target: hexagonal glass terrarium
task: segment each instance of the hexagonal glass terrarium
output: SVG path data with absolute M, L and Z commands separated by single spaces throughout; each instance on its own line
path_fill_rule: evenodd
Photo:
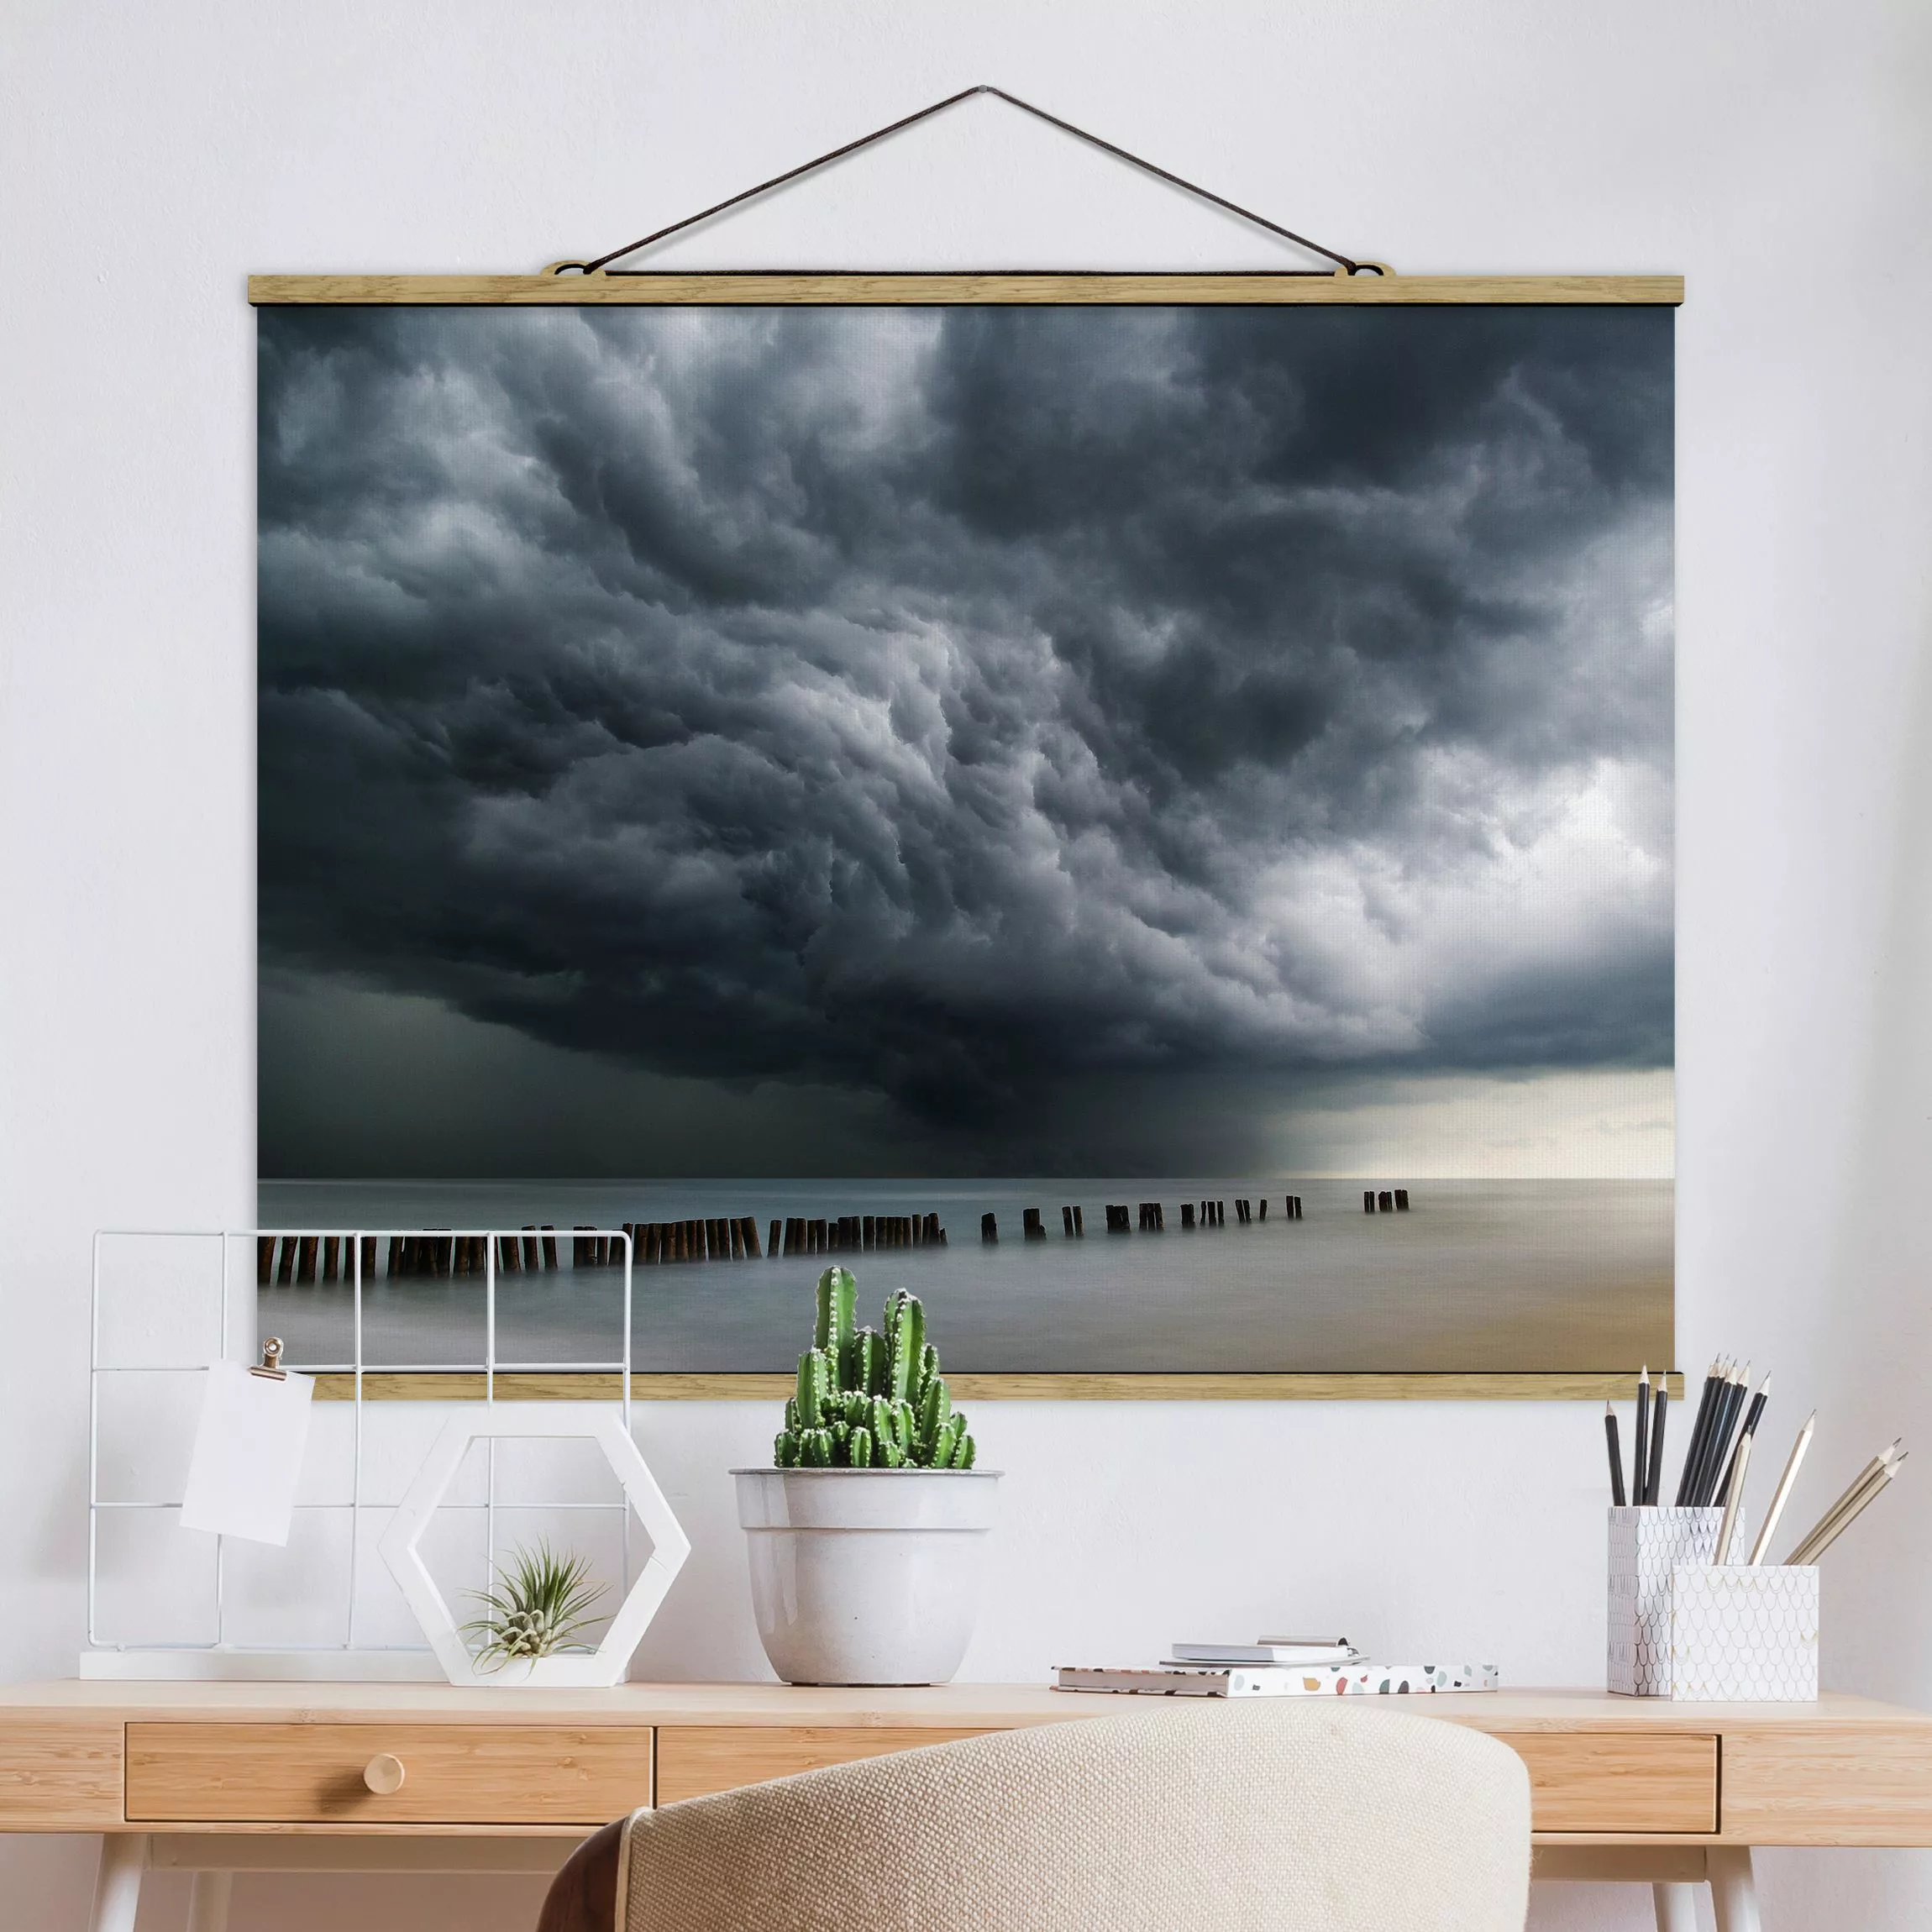
M 621 1682 L 634 1651 L 690 1552 L 690 1543 L 624 1425 L 614 1414 L 591 1420 L 565 1420 L 489 1407 L 451 1417 L 410 1484 L 380 1543 L 381 1554 L 452 1683 L 477 1687 L 600 1688 Z M 651 1542 L 650 1554 L 594 1649 L 491 1664 L 480 1662 L 462 1634 L 464 1620 L 454 1616 L 425 1562 L 420 1546 L 438 1509 L 444 1503 L 474 1441 L 580 1440 L 595 1443 L 622 1488 L 625 1500 Z

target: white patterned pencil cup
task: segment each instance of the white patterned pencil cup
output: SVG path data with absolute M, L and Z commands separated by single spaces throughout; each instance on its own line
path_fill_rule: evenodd
M 1670 1696 L 1680 1701 L 1812 1701 L 1818 1696 L 1819 1642 L 1819 1570 L 1815 1565 L 1753 1567 L 1735 1564 L 1721 1567 L 1678 1567 L 1671 1581 Z
M 1672 1576 L 1677 1567 L 1711 1564 L 1724 1515 L 1719 1507 L 1613 1507 L 1609 1512 L 1609 1549 L 1608 1688 L 1627 1695 L 1672 1696 Z

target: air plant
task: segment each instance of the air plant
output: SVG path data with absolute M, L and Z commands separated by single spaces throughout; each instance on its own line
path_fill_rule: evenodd
M 560 1557 L 541 1540 L 532 1551 L 518 1547 L 507 1562 L 497 1567 L 495 1589 L 470 1592 L 485 1608 L 485 1613 L 462 1626 L 464 1636 L 481 1638 L 475 1656 L 479 1667 L 495 1671 L 513 1662 L 533 1662 L 563 1650 L 583 1650 L 591 1647 L 569 1641 L 596 1621 L 592 1607 L 606 1593 L 603 1586 L 591 1582 L 590 1562 L 580 1557 Z

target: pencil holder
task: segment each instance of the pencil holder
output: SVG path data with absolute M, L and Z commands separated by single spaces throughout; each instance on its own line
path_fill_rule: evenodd
M 1819 1572 L 1816 1565 L 1753 1567 L 1733 1564 L 1724 1567 L 1678 1567 L 1671 1578 L 1670 1695 L 1677 1700 L 1811 1701 L 1818 1696 L 1819 1625 Z
M 1709 1566 L 1714 1556 L 1724 1512 L 1716 1507 L 1614 1507 L 1609 1511 L 1609 1551 L 1608 1684 L 1612 1693 L 1667 1697 L 1672 1695 L 1673 1573 L 1681 1567 Z

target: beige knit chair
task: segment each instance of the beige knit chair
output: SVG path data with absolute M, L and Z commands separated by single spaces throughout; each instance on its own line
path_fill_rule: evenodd
M 1530 1861 L 1530 1793 L 1523 1762 L 1503 1744 L 1457 1725 L 1376 1709 L 1269 1700 L 1047 1724 L 868 1760 L 635 1814 L 583 1846 L 554 1886 L 539 1932 L 1522 1932 Z

